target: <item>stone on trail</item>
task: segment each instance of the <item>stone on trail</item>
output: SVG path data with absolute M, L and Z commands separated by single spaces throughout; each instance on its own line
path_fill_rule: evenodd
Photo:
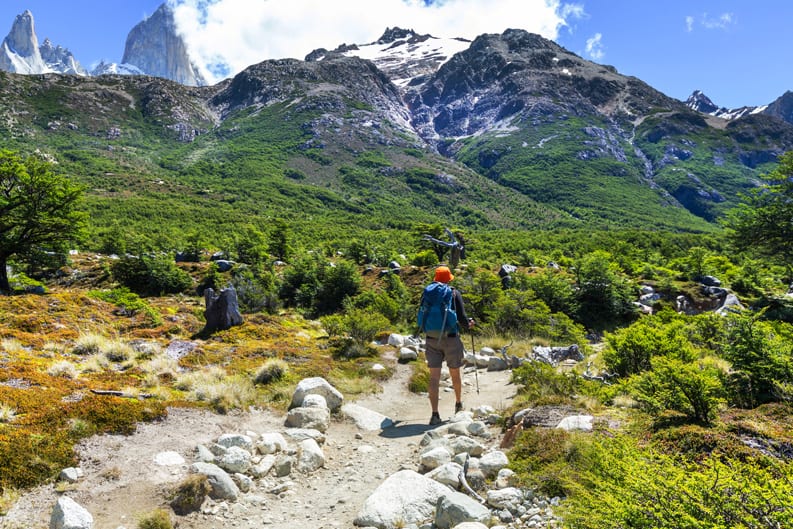
M 88 511 L 76 502 L 67 496 L 61 496 L 58 500 L 52 511 L 49 527 L 51 529 L 92 529 L 93 525 L 93 517 Z
M 476 522 L 485 523 L 490 520 L 491 514 L 489 509 L 472 498 L 459 492 L 450 491 L 441 497 L 437 504 L 435 520 L 435 526 L 441 529 L 450 529 L 463 522 Z
M 322 395 L 318 394 L 308 394 L 303 400 L 301 407 L 318 408 L 329 408 L 326 400 Z
M 411 470 L 402 470 L 387 478 L 367 499 L 354 522 L 355 526 L 368 526 L 380 529 L 389 529 L 407 524 L 420 524 L 432 520 L 435 514 L 437 503 L 441 496 L 449 494 L 448 487 Z
M 445 485 L 447 485 L 455 489 L 459 488 L 460 484 L 459 476 L 463 468 L 462 465 L 455 462 L 450 462 L 442 465 L 427 473 L 426 476 L 427 477 Z
M 259 453 L 263 455 L 273 454 L 287 449 L 287 444 L 282 434 L 275 432 L 268 432 L 262 434 L 256 444 L 256 448 Z
M 375 431 L 385 429 L 394 425 L 393 420 L 379 413 L 359 405 L 353 404 L 345 404 L 341 409 L 342 414 L 350 418 L 354 421 L 358 428 L 368 431 Z
M 503 452 L 495 450 L 497 451 L 492 451 L 485 454 L 480 458 L 480 467 L 483 472 L 488 478 L 495 477 L 501 469 L 507 466 L 508 462 L 507 456 Z
M 207 476 L 208 482 L 211 486 L 210 497 L 214 499 L 222 499 L 236 500 L 240 493 L 239 489 L 227 472 L 218 466 L 210 463 L 196 462 L 190 467 L 193 472 L 202 474 Z
M 314 472 L 325 465 L 325 455 L 317 443 L 314 439 L 306 439 L 300 443 L 298 450 L 297 470 L 304 473 L 309 473 Z
M 315 429 L 321 432 L 325 432 L 329 426 L 330 420 L 330 412 L 328 408 L 306 407 L 298 407 L 290 410 L 287 414 L 285 423 L 287 427 L 307 429 Z
M 242 448 L 248 451 L 252 451 L 253 447 L 253 441 L 250 436 L 242 434 L 223 434 L 218 439 L 216 443 L 227 448 L 234 446 Z
M 344 398 L 341 393 L 322 377 L 312 377 L 300 381 L 297 386 L 290 405 L 290 409 L 301 406 L 307 394 L 318 394 L 322 396 L 326 399 L 328 407 L 333 411 L 338 410 L 342 405 Z

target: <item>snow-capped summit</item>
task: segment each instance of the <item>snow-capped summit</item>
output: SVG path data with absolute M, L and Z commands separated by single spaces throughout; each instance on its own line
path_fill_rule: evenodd
M 140 68 L 131 64 L 122 63 L 122 64 L 115 63 L 102 60 L 91 70 L 91 76 L 110 75 L 146 75 Z
M 418 81 L 421 77 L 436 71 L 455 54 L 468 48 L 471 41 L 457 38 L 437 38 L 427 34 L 419 35 L 414 30 L 395 27 L 386 29 L 383 35 L 376 41 L 368 44 L 354 45 L 342 44 L 331 53 L 340 53 L 347 56 L 355 56 L 370 60 L 398 86 L 403 87 Z M 319 49 L 309 54 L 305 60 L 322 60 L 327 54 L 327 50 Z
M 758 107 L 752 106 L 746 106 L 735 109 L 728 109 L 725 107 L 719 107 L 715 104 L 701 90 L 695 90 L 685 102 L 687 106 L 693 110 L 706 114 L 728 120 L 733 120 L 747 115 L 765 112 L 767 105 Z
M 5 38 L 0 49 L 0 69 L 16 73 L 31 74 L 45 73 L 53 71 L 47 67 L 42 57 L 35 32 L 33 14 L 27 10 L 16 17 L 9 33 Z
M 48 69 L 52 71 L 67 74 L 87 75 L 87 72 L 80 64 L 69 50 L 59 45 L 55 45 L 46 37 L 39 49 L 42 58 Z

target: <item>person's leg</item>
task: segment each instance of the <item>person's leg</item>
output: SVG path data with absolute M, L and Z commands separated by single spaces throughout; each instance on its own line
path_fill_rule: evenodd
M 462 385 L 460 368 L 451 368 L 450 366 L 449 371 L 455 395 L 455 403 L 462 403 Z
M 439 389 L 441 374 L 441 368 L 431 368 L 428 369 L 430 370 L 429 387 L 428 391 L 431 407 L 433 414 L 438 413 L 439 393 Z
M 425 344 L 425 353 L 430 374 L 428 393 L 432 411 L 432 415 L 430 421 L 430 426 L 442 423 L 438 412 L 439 394 L 439 390 L 441 374 L 441 370 L 443 359 L 443 352 L 435 347 L 436 341 L 428 339 Z
M 459 336 L 450 339 L 448 350 L 445 355 L 455 395 L 455 413 L 462 411 L 463 407 L 462 400 L 462 388 L 461 371 L 464 361 L 464 347 Z

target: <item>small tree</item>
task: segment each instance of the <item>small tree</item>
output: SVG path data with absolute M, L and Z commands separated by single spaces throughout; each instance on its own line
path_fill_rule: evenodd
M 766 183 L 743 197 L 743 201 L 729 216 L 727 222 L 730 232 L 730 239 L 739 250 L 748 250 L 773 259 L 787 268 L 788 278 L 793 277 L 793 150 L 780 157 L 780 165 L 772 173 L 762 176 Z
M 75 240 L 80 236 L 85 226 L 87 215 L 78 208 L 83 190 L 64 176 L 55 174 L 50 163 L 37 156 L 22 157 L 17 153 L 7 150 L 0 150 L 0 291 L 9 292 L 10 288 L 7 267 L 9 259 L 29 254 L 38 247 L 47 247 L 56 250 L 64 250 L 66 244 Z

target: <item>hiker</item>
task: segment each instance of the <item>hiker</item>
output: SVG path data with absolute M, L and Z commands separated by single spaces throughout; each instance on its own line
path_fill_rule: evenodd
M 464 360 L 464 347 L 459 334 L 462 321 L 466 329 L 471 329 L 475 324 L 474 318 L 467 318 L 461 293 L 447 284 L 455 278 L 447 266 L 439 266 L 435 272 L 433 283 L 427 286 L 423 292 L 418 317 L 420 330 L 426 334 L 425 348 L 427 363 L 430 371 L 429 396 L 432 412 L 429 424 L 433 426 L 442 422 L 438 411 L 439 391 L 442 364 L 445 359 L 449 371 L 455 395 L 455 413 L 463 410 L 462 395 L 462 385 L 460 369 Z

